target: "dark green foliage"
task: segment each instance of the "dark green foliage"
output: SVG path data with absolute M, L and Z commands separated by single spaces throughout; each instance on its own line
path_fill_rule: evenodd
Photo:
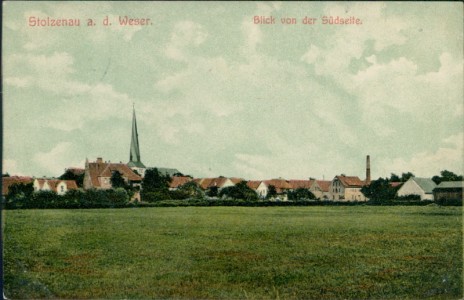
M 168 199 L 171 199 L 171 197 L 168 189 L 171 178 L 167 175 L 163 175 L 159 172 L 157 168 L 152 168 L 146 170 L 144 179 L 142 181 L 141 200 L 147 202 L 151 202 Z
M 447 170 L 444 170 L 440 172 L 441 176 L 439 176 L 437 175 L 432 177 L 432 179 L 437 185 L 445 181 L 461 181 L 463 180 L 463 176 L 462 175 L 458 175 L 452 172 Z
M 32 193 L 27 197 L 18 197 L 6 200 L 5 207 L 9 209 L 28 208 L 36 208 L 40 209 L 47 208 L 108 208 L 125 207 L 129 206 L 130 194 L 125 190 L 121 188 L 116 189 L 102 190 L 93 189 L 84 191 L 80 190 L 69 190 L 66 194 L 61 196 L 52 191 L 41 191 Z
M 401 178 L 397 175 L 393 173 L 391 173 L 391 176 L 389 181 L 392 182 L 401 182 Z
M 64 174 L 59 177 L 59 179 L 64 180 L 74 180 L 76 183 L 78 187 L 82 188 L 83 186 L 83 182 L 85 174 L 84 173 L 79 175 L 74 174 L 71 170 L 66 170 Z
M 161 190 L 162 189 L 159 190 L 148 192 L 142 190 L 141 193 L 141 195 L 142 201 L 147 202 L 154 202 L 163 200 L 167 200 L 171 199 L 171 194 L 169 190 Z
M 126 188 L 127 186 L 127 185 L 122 175 L 119 171 L 114 171 L 112 174 L 111 179 L 110 179 L 112 187 L 116 189 L 117 188 Z
M 212 197 L 217 197 L 218 195 L 218 188 L 217 186 L 213 186 L 211 187 L 210 187 L 206 194 L 207 196 Z
M 232 199 L 241 199 L 249 201 L 253 201 L 258 200 L 258 196 L 256 192 L 247 186 L 246 181 L 241 181 L 241 182 L 235 185 L 236 186 L 227 187 L 221 190 L 219 194 L 219 197 L 231 198 Z
M 5 208 L 27 208 L 28 202 L 29 202 L 34 191 L 33 184 L 31 183 L 27 184 L 21 183 L 15 183 L 9 187 L 8 192 L 4 200 Z
M 398 200 L 421 200 L 420 195 L 413 194 L 409 194 L 409 195 L 400 196 L 396 196 L 395 199 Z
M 159 172 L 157 168 L 146 169 L 144 180 L 143 178 L 142 183 L 142 190 L 146 192 L 151 192 L 161 190 L 168 190 L 169 184 L 171 180 L 169 176 L 167 175 L 163 175 Z
M 309 200 L 316 199 L 316 198 L 312 192 L 307 189 L 303 188 L 299 188 L 294 191 L 291 191 L 287 193 L 287 196 L 289 200 L 302 200 L 307 199 Z
M 401 180 L 401 182 L 406 182 L 406 181 L 410 179 L 408 178 L 415 177 L 415 175 L 413 173 L 409 172 L 406 173 L 402 173 Z
M 196 182 L 192 181 L 190 181 L 180 187 L 179 187 L 178 191 L 182 193 L 187 197 L 185 198 L 191 198 L 200 199 L 204 198 L 205 195 L 203 191 L 198 185 Z
M 278 195 L 277 194 L 276 187 L 273 185 L 269 185 L 268 188 L 268 192 L 266 196 L 267 199 L 272 198 L 273 198 Z
M 388 179 L 378 178 L 377 180 L 371 181 L 370 185 L 362 187 L 361 191 L 365 196 L 371 200 L 375 200 L 392 199 L 394 198 L 397 190 L 397 188 L 392 187 Z
M 451 199 L 442 198 L 438 199 L 434 202 L 442 206 L 462 206 L 463 202 L 463 199 Z

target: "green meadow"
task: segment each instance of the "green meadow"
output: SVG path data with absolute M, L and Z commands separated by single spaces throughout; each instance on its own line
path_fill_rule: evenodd
M 74 299 L 103 298 L 115 299 L 177 298 L 304 299 L 364 298 L 375 299 L 398 298 L 413 298 L 457 299 L 462 297 L 462 208 L 431 206 L 418 207 L 328 206 L 322 207 L 190 207 L 69 210 L 3 210 L 4 270 L 5 295 L 11 299 L 38 298 L 65 298 Z

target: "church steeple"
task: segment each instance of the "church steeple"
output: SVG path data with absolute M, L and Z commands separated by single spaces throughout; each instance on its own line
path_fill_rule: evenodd
M 139 144 L 138 137 L 137 124 L 136 120 L 135 107 L 133 107 L 132 131 L 130 150 L 130 160 L 128 164 L 127 165 L 132 168 L 146 168 L 144 164 L 141 161 Z

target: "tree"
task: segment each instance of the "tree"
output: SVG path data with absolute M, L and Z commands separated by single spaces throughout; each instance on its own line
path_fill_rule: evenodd
M 31 201 L 32 196 L 34 191 L 33 184 L 31 183 L 26 184 L 22 183 L 15 183 L 8 187 L 8 193 L 5 198 L 6 201 L 4 205 L 8 208 L 27 208 Z
M 10 186 L 9 185 L 8 191 L 7 198 L 15 198 L 19 196 L 20 197 L 30 197 L 34 191 L 33 184 L 31 183 L 26 184 L 24 183 L 15 183 Z
M 145 175 L 145 176 L 142 181 L 142 189 L 146 192 L 151 192 L 163 190 L 167 191 L 170 183 L 171 179 L 168 175 L 163 175 L 159 172 L 157 168 L 151 168 L 146 170 Z
M 277 194 L 276 187 L 273 185 L 269 185 L 268 187 L 268 191 L 266 197 L 268 199 L 275 197 Z
M 111 184 L 114 189 L 121 188 L 126 188 L 127 186 L 127 185 L 122 175 L 119 171 L 117 171 L 117 170 L 113 172 L 110 180 L 111 182 Z
M 204 193 L 195 181 L 190 181 L 180 187 L 179 188 L 178 190 L 183 193 L 188 197 L 186 198 L 193 198 L 200 199 L 204 197 Z
M 288 199 L 291 200 L 295 200 L 312 199 L 316 199 L 316 198 L 312 192 L 305 188 L 298 188 L 294 191 L 290 191 L 288 194 Z
M 414 177 L 416 176 L 412 173 L 410 172 L 406 172 L 408 173 L 402 173 L 401 180 L 401 182 L 405 182 L 409 180 L 409 178 Z
M 207 196 L 212 197 L 217 197 L 218 195 L 218 187 L 216 186 L 212 186 L 212 188 L 211 186 L 207 192 Z
M 258 200 L 258 196 L 256 192 L 252 189 L 247 186 L 246 181 L 241 181 L 241 182 L 237 184 L 234 186 L 227 187 L 221 190 L 219 194 L 220 197 L 224 197 L 235 199 L 241 199 L 245 200 L 250 201 Z
M 64 180 L 74 180 L 76 183 L 78 187 L 83 187 L 83 183 L 85 174 L 84 173 L 77 175 L 69 169 L 65 171 L 65 173 L 60 176 L 59 179 Z
M 391 173 L 390 182 L 400 182 L 401 180 L 401 178 L 397 175 L 393 173 Z
M 169 191 L 169 185 L 171 178 L 167 175 L 161 175 L 157 168 L 146 169 L 145 176 L 142 181 L 141 198 L 144 201 L 151 202 L 161 200 L 170 199 L 171 197 Z
M 371 200 L 390 200 L 395 198 L 395 196 L 397 189 L 391 186 L 389 181 L 387 178 L 383 179 L 384 178 L 378 178 L 377 180 L 371 181 L 370 185 L 362 187 L 361 191 L 365 196 Z
M 452 172 L 447 170 L 444 170 L 440 172 L 441 176 L 439 176 L 437 175 L 432 177 L 432 180 L 437 184 L 439 184 L 444 181 L 461 181 L 463 180 L 463 176 L 462 175 L 458 175 Z

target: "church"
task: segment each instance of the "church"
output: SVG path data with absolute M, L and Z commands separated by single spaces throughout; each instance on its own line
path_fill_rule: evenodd
M 84 189 L 89 189 L 93 188 L 100 189 L 111 189 L 111 177 L 114 171 L 118 171 L 123 177 L 127 184 L 134 186 L 140 185 L 147 169 L 147 167 L 142 163 L 141 159 L 136 117 L 135 108 L 133 108 L 131 141 L 130 146 L 129 162 L 127 164 L 121 163 L 112 163 L 109 161 L 103 161 L 103 158 L 99 157 L 96 161 L 90 162 L 86 159 L 84 178 Z M 172 176 L 180 173 L 177 169 L 167 168 L 157 168 L 160 174 Z

